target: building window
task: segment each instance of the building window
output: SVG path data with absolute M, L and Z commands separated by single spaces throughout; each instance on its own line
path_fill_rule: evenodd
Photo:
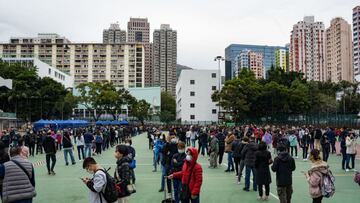
M 216 86 L 212 86 L 212 90 L 216 90 Z
M 190 94 L 190 96 L 195 96 L 195 92 L 193 91 L 191 91 Z
M 212 73 L 212 78 L 216 78 L 216 73 Z
M 51 75 L 51 69 L 49 67 L 48 72 L 48 74 Z
M 195 84 L 195 80 L 190 80 L 190 84 L 193 85 Z
M 190 103 L 190 108 L 195 108 L 195 103 Z
M 195 119 L 195 115 L 190 115 L 190 119 L 193 120 Z
M 216 114 L 217 112 L 217 110 L 216 109 L 212 109 L 212 114 Z

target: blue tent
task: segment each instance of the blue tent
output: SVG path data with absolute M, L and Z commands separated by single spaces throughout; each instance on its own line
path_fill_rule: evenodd
M 98 121 L 97 120 L 96 125 L 126 125 L 130 124 L 128 122 L 124 120 L 125 121 L 112 120 L 114 121 L 105 120 L 107 121 Z
M 68 128 L 74 128 L 85 127 L 89 125 L 88 121 L 82 120 L 40 120 L 34 123 L 34 128 L 36 131 L 41 129 L 42 128 L 46 127 L 44 126 L 48 126 L 52 129 L 55 130 L 61 128 L 61 129 Z
M 120 125 L 129 125 L 128 121 L 124 120 L 120 122 Z

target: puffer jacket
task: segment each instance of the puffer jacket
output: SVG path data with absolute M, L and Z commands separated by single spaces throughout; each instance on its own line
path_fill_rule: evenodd
M 191 195 L 196 196 L 198 196 L 200 193 L 203 177 L 203 171 L 201 165 L 196 162 L 198 158 L 198 152 L 196 148 L 188 148 L 190 149 L 187 149 L 191 151 L 192 159 L 189 163 L 189 161 L 185 161 L 181 171 L 172 174 L 175 179 L 181 179 L 183 185 L 184 184 L 188 184 Z M 192 173 L 190 182 L 189 179 L 190 173 Z
M 254 142 L 250 142 L 250 143 L 246 145 L 243 149 L 241 153 L 241 157 L 244 157 L 244 162 L 246 166 L 255 167 L 255 161 L 256 157 L 255 153 L 258 149 L 258 144 Z
M 322 196 L 321 187 L 322 183 L 323 175 L 324 174 L 328 173 L 329 167 L 327 163 L 321 160 L 317 161 L 318 162 L 313 163 L 311 168 L 308 172 L 309 176 L 307 180 L 309 184 L 309 193 L 312 199 L 313 198 L 317 198 L 321 196 Z

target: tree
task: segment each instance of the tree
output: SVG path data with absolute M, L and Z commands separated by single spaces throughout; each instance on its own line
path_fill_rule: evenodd
M 175 100 L 169 93 L 165 92 L 161 92 L 161 107 L 160 118 L 161 122 L 169 123 L 176 120 L 176 102 Z
M 143 99 L 138 101 L 135 100 L 133 104 L 132 102 L 131 113 L 131 114 L 134 118 L 135 116 L 144 126 L 144 120 L 148 118 L 150 115 L 151 105 L 144 100 Z

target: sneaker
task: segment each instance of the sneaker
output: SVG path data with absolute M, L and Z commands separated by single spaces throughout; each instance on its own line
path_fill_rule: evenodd
M 48 175 L 51 175 L 51 172 L 48 172 Z
M 237 184 L 240 185 L 242 183 L 239 181 L 237 181 Z
M 349 172 L 349 169 L 345 169 L 345 172 Z
M 153 171 L 152 169 L 152 172 L 156 172 L 158 171 L 154 169 Z
M 72 165 L 75 165 L 76 163 L 77 162 L 73 162 Z
M 229 171 L 233 172 L 236 170 L 232 169 Z
M 262 201 L 264 199 L 262 197 L 258 196 L 257 199 L 258 201 Z
M 161 189 L 157 192 L 164 192 L 164 189 Z
M 66 163 L 66 167 L 67 166 L 70 164 Z
M 263 199 L 264 201 L 268 201 L 269 197 L 267 196 L 266 195 Z
M 53 171 L 51 171 L 52 176 L 53 175 L 55 175 L 57 174 Z
M 243 188 L 243 191 L 249 192 L 249 189 L 245 188 Z
M 226 172 L 230 172 L 230 170 L 226 169 L 228 170 L 223 171 Z
M 298 156 L 294 157 L 297 159 L 298 159 Z

